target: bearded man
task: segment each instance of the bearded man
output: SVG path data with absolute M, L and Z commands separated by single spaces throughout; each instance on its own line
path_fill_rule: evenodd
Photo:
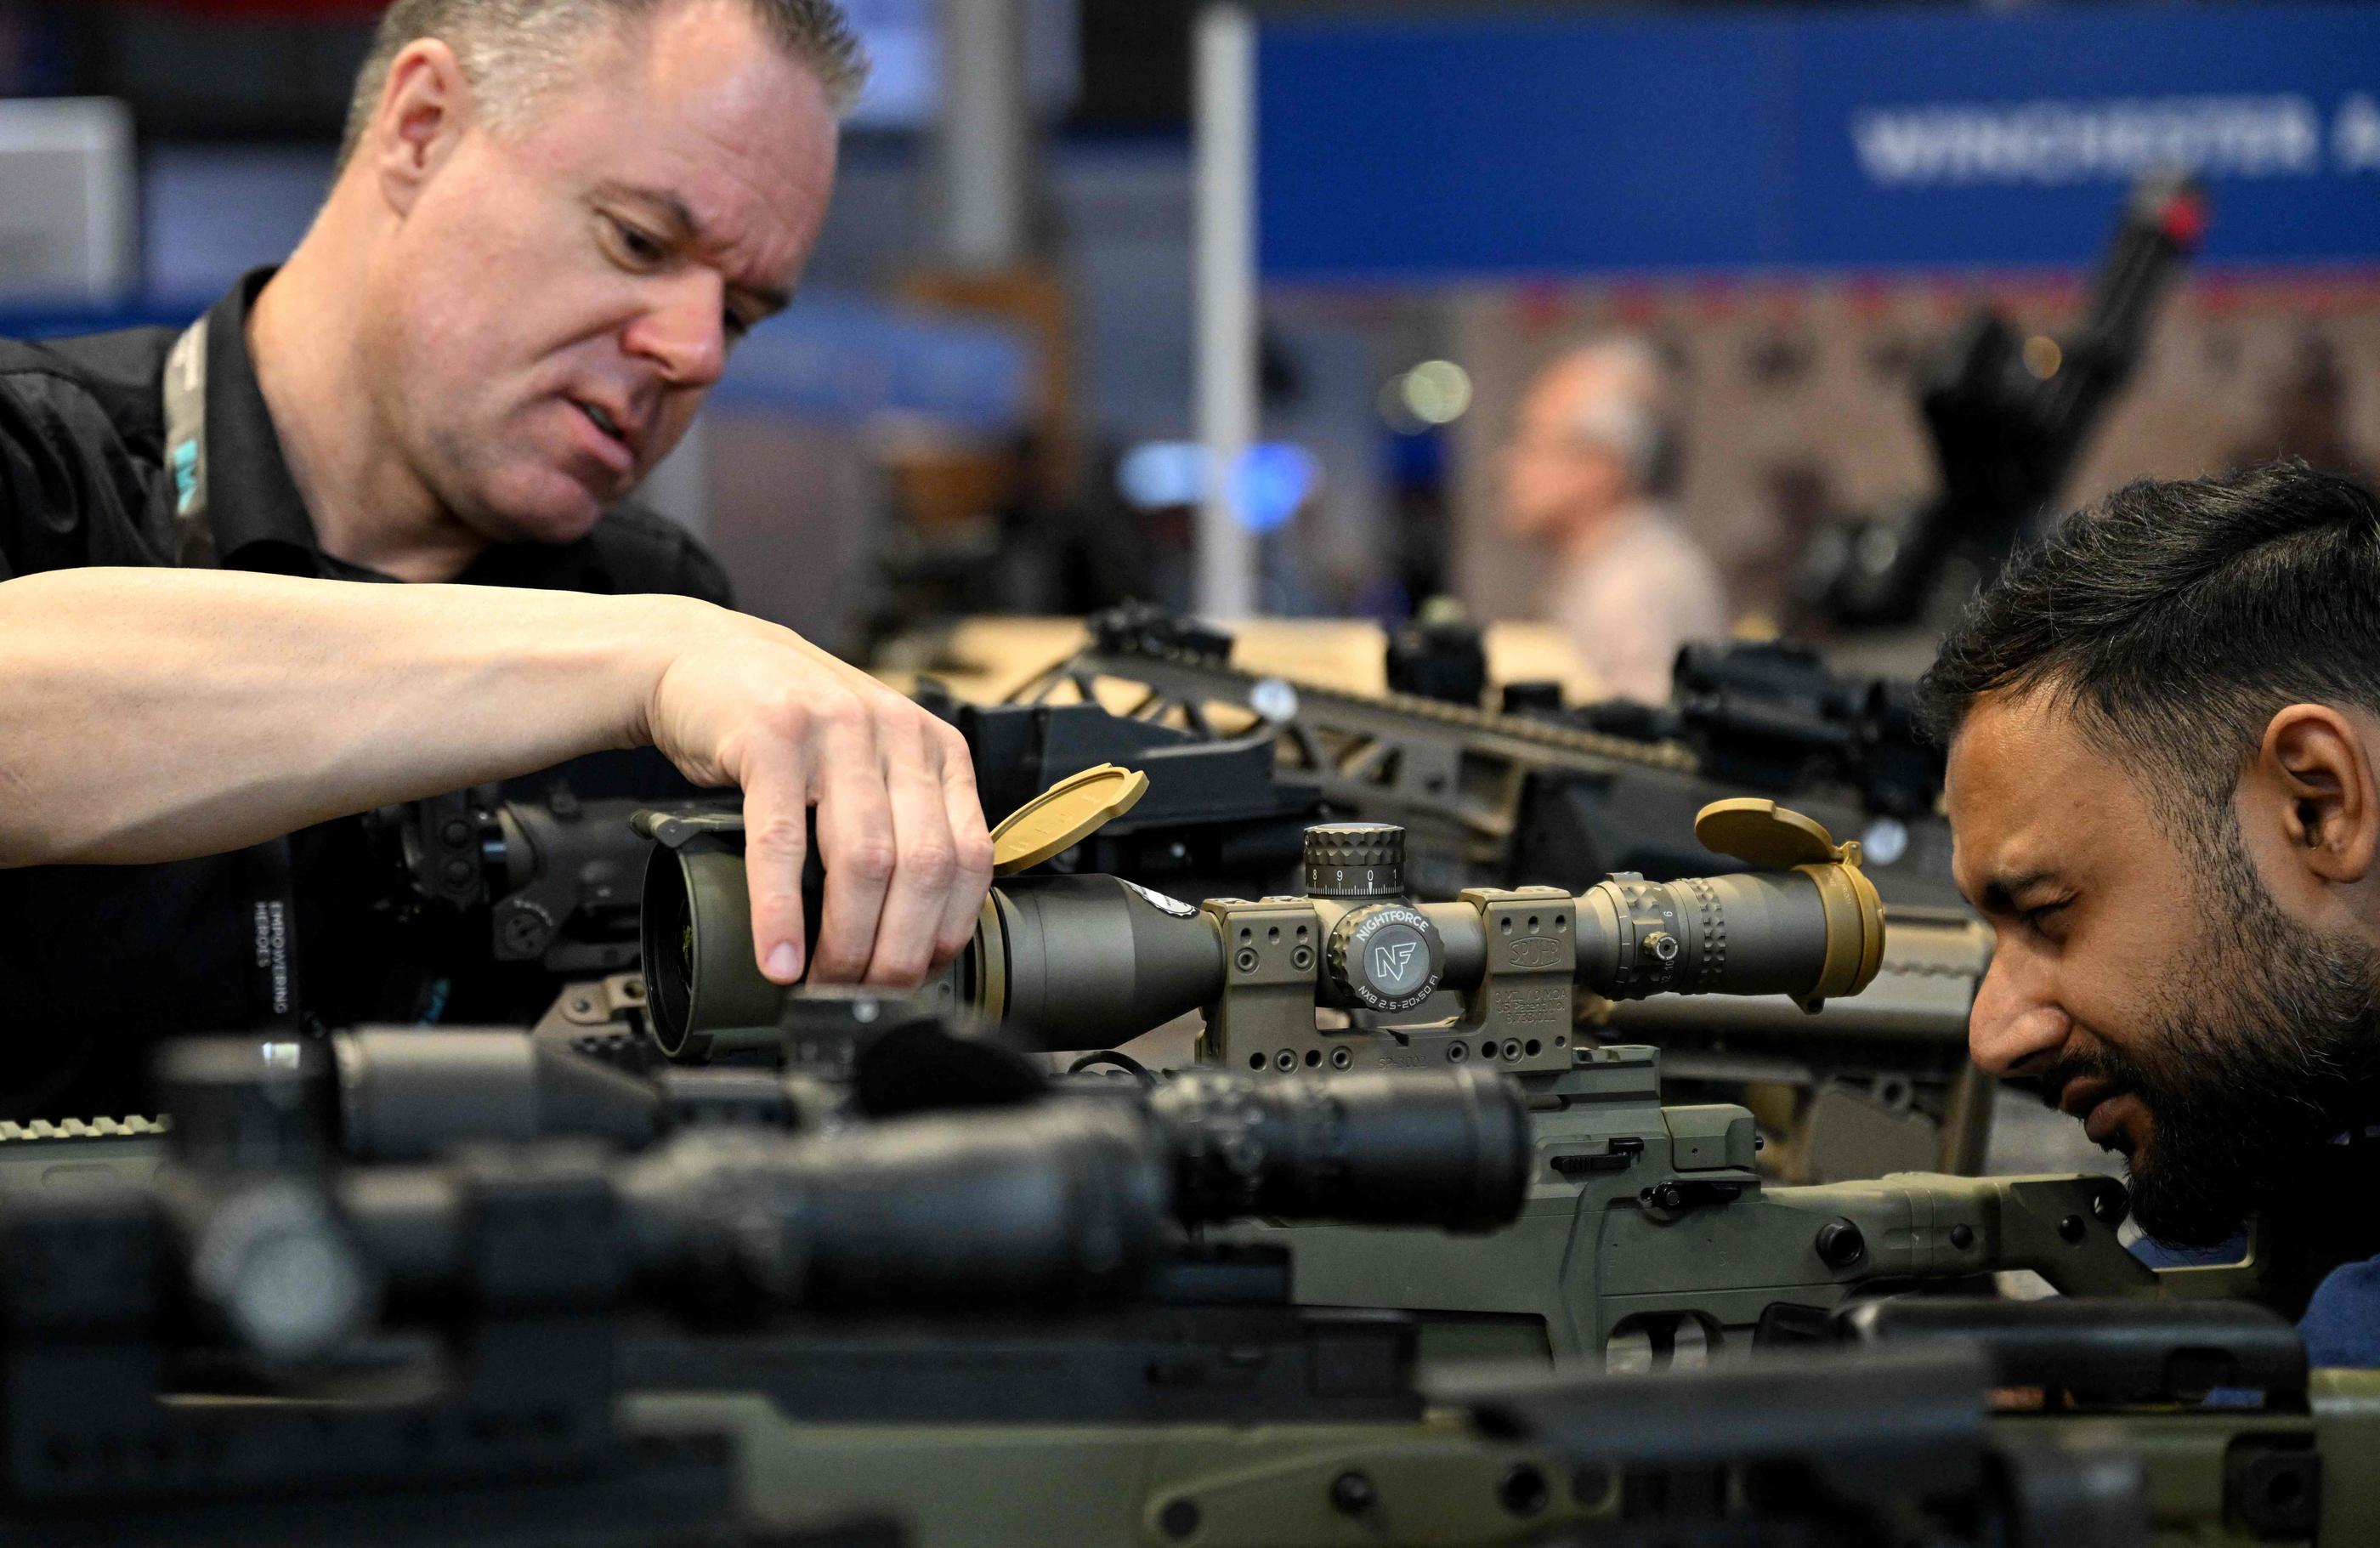
M 2380 1025 L 2380 502 L 2352 481 L 2282 462 L 2221 479 L 2134 483 L 2068 519 L 1975 601 L 1924 681 L 1930 715 L 1949 746 L 1948 799 L 1960 888 L 1997 930 L 1997 954 L 1972 1013 L 1971 1052 L 1988 1073 L 2026 1079 L 2128 1164 L 2137 1220 L 2156 1244 L 2216 1249 L 2253 1214 L 2268 1228 L 2260 1251 L 2287 1237 L 2300 1274 L 2275 1286 L 2283 1302 L 2303 1302 L 2302 1329 L 2315 1364 L 2380 1368 L 2380 1248 L 2374 1237 Z

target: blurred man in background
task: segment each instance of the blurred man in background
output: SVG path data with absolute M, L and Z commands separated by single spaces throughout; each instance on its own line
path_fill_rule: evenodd
M 1715 566 L 1657 502 L 1668 458 L 1670 401 L 1665 374 L 1653 349 L 1640 339 L 1618 335 L 1574 347 L 1546 366 L 1524 395 L 1503 466 L 1502 523 L 1509 535 L 1544 549 L 1548 561 L 1544 614 L 1563 628 L 1609 695 L 1658 704 L 1669 699 L 1672 662 L 1682 642 L 1726 633 L 1724 591 Z

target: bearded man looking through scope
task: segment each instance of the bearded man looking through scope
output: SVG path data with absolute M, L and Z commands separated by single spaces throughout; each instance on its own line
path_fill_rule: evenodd
M 1988 1073 L 2030 1079 L 2098 1143 L 2126 1156 L 2139 1223 L 2156 1241 L 2192 1248 L 2223 1243 L 2252 1213 L 2310 1236 L 2305 1328 L 2315 1363 L 2380 1366 L 2380 1271 L 2368 1192 L 2380 1109 L 2380 502 L 2350 481 L 2280 462 L 2226 478 L 2131 484 L 2063 522 L 1976 600 L 1923 684 L 1928 714 L 1949 748 L 1947 792 L 1960 888 L 1996 928 L 1997 954 L 1973 1009 L 1971 1052 Z

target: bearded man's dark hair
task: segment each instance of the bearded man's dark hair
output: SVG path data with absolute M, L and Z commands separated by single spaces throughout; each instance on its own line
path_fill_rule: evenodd
M 2153 1114 L 2155 1165 L 2134 1164 L 2135 1202 L 2144 1227 L 2170 1242 L 2217 1240 L 2304 1165 L 2308 1157 L 2371 1099 L 2380 956 L 2360 937 L 2301 926 L 2272 899 L 2241 840 L 2233 798 L 2274 714 L 2294 702 L 2315 702 L 2380 713 L 2380 502 L 2354 481 L 2285 460 L 2222 478 L 2132 483 L 2061 522 L 1972 603 L 1920 686 L 1920 715 L 1945 746 L 1985 694 L 2043 695 L 2139 778 L 2152 811 L 2203 876 L 2194 969 L 2147 1009 L 2158 1033 L 2153 1043 L 2119 1051 L 2088 1037 L 2036 1075 L 2052 1096 L 2075 1076 L 2096 1076 L 2138 1091 Z
M 2294 701 L 2323 702 L 2380 712 L 2380 502 L 2355 481 L 2288 459 L 2217 479 L 2135 481 L 2061 521 L 2045 541 L 2016 557 L 1952 629 L 1921 687 L 1921 713 L 1944 745 L 1983 693 L 2046 689 L 2114 748 L 2150 762 L 2170 798 L 2160 812 L 2189 833 L 2213 835 L 2227 821 L 2233 791 L 2272 714 Z

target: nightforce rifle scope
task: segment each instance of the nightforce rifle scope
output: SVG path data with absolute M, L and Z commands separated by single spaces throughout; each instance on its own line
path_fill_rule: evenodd
M 1763 870 L 1658 884 L 1619 874 L 1575 896 L 1559 888 L 1466 889 L 1455 902 L 1412 903 L 1402 896 L 1402 830 L 1377 823 L 1318 825 L 1306 834 L 1305 896 L 1184 903 L 1108 875 L 1011 875 L 991 890 L 970 948 L 933 989 L 954 1014 L 1021 1045 L 1050 1052 L 1110 1047 L 1196 1009 L 1206 1012 L 1200 1055 L 1209 1064 L 1281 1071 L 1493 1060 L 1516 1073 L 1569 1067 L 1576 989 L 1621 1001 L 1662 993 L 1789 994 L 1808 1008 L 1863 988 L 1876 975 L 1883 948 L 1882 908 L 1853 844 L 1837 845 L 1820 825 L 1762 798 L 1713 803 L 1695 823 L 1706 846 Z M 757 972 L 750 929 L 740 818 L 645 813 L 638 823 L 658 841 L 644 885 L 643 939 L 654 1037 L 670 1058 L 689 1062 L 775 1044 L 783 991 Z M 1429 1022 L 1441 993 L 1461 999 L 1461 1015 Z M 1320 1026 L 1318 1006 L 1345 1013 L 1343 1029 Z

